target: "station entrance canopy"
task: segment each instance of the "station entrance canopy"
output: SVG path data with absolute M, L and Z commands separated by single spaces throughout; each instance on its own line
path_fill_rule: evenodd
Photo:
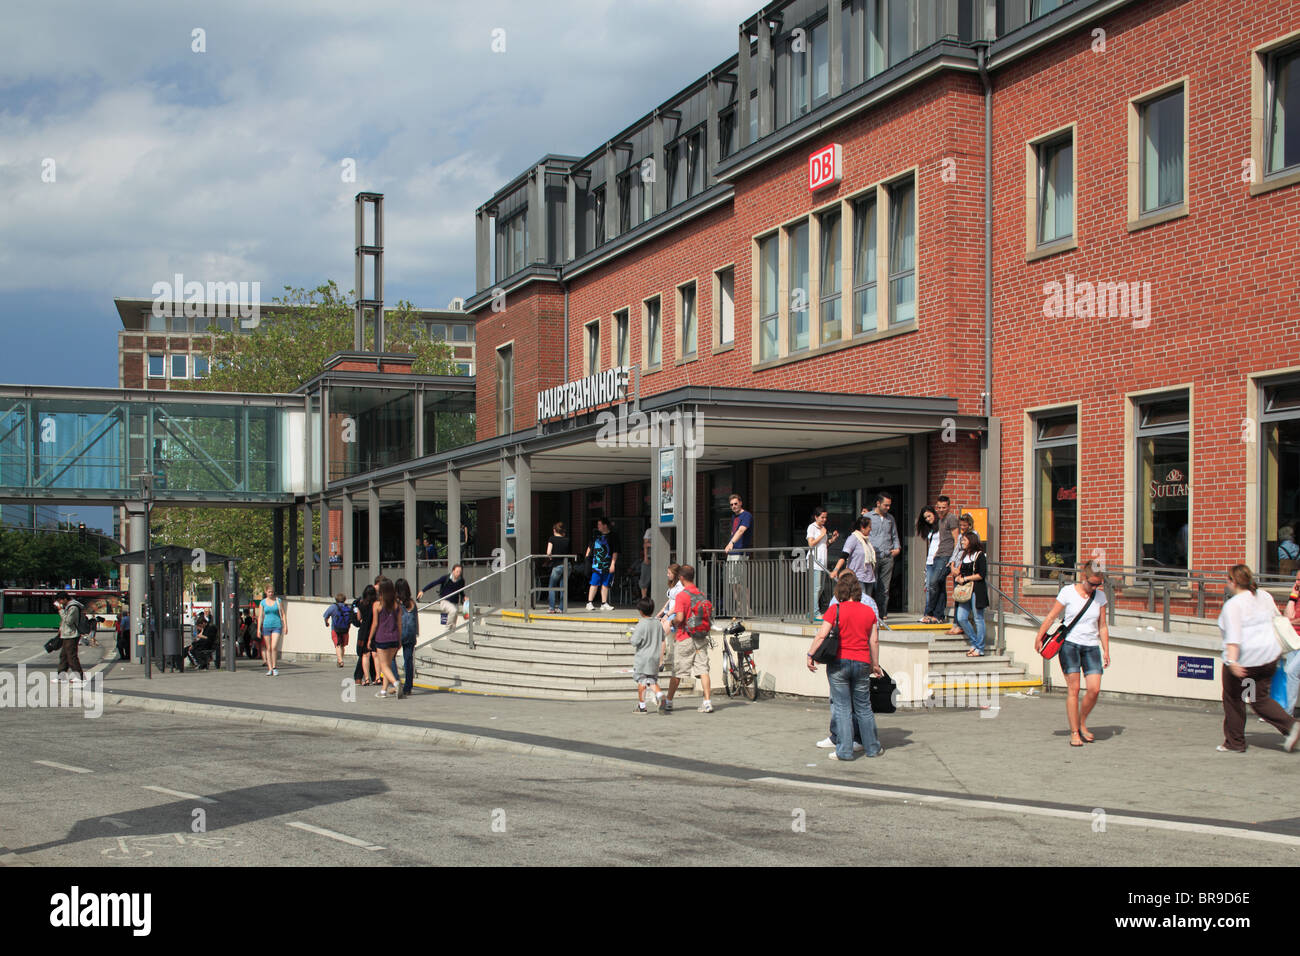
M 0 386 L 0 501 L 11 503 L 51 502 L 114 505 L 141 498 L 139 475 L 154 475 L 152 499 L 171 504 L 284 506 L 306 491 L 310 474 L 306 399 L 301 395 L 12 386 Z

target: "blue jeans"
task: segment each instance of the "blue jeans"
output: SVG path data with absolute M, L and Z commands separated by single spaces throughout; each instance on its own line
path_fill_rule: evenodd
M 926 601 L 924 615 L 944 621 L 946 615 L 946 580 L 950 567 L 947 561 L 940 559 L 926 566 Z
M 957 625 L 961 627 L 974 649 L 983 653 L 985 644 L 986 625 L 984 611 L 976 608 L 973 596 L 971 600 L 957 605 L 956 617 Z
M 851 760 L 855 725 L 859 733 L 867 757 L 874 757 L 884 751 L 878 739 L 870 695 L 871 665 L 862 662 L 840 659 L 826 666 L 832 707 L 832 721 L 836 729 L 836 755 L 841 760 Z
M 560 593 L 564 575 L 564 566 L 560 564 L 552 568 L 549 580 L 550 591 L 548 593 L 549 608 L 553 611 L 557 609 L 557 602 L 561 611 L 565 609 L 565 600 L 567 596 Z
M 401 646 L 403 665 L 403 686 L 405 694 L 410 694 L 413 688 L 413 682 L 414 672 L 413 663 L 414 643 L 409 644 L 403 643 Z

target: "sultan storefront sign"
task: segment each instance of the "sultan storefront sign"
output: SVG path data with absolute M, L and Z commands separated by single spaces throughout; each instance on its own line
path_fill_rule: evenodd
M 631 369 L 626 365 L 601 372 L 542 391 L 537 394 L 537 420 L 541 422 L 574 416 L 602 406 L 626 401 Z
M 1185 469 L 1175 467 L 1167 469 L 1162 480 L 1151 480 L 1147 489 L 1156 510 L 1181 510 L 1187 508 L 1189 478 Z

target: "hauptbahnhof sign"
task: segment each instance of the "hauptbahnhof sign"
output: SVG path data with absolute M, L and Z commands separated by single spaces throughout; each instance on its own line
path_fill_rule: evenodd
M 626 401 L 627 391 L 631 370 L 627 365 L 610 369 L 573 381 L 541 391 L 537 395 L 537 418 L 539 422 L 574 416 L 601 406 Z

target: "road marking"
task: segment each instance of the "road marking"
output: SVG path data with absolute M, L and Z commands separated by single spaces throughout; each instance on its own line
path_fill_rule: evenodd
M 354 846 L 362 848 L 368 851 L 381 851 L 385 848 L 350 836 L 302 822 L 294 821 L 287 824 L 289 826 L 336 840 Z
M 193 800 L 205 803 L 216 803 L 214 799 L 198 795 L 157 786 L 143 786 L 144 789 L 167 795 L 189 800 Z
M 911 801 L 932 804 L 950 804 L 973 808 L 1077 820 L 1091 823 L 1095 817 L 1092 812 L 991 801 L 972 798 L 954 797 L 789 779 L 777 777 L 750 778 L 750 783 L 764 783 L 833 791 L 880 799 Z M 1300 837 L 1243 828 L 1175 821 L 1128 815 L 1107 811 L 1105 817 L 1106 825 L 1117 824 L 1219 836 L 1226 836 L 1300 847 Z
M 55 652 L 47 652 L 43 650 L 42 651 L 19 662 L 19 664 L 27 664 L 40 659 L 47 657 L 52 653 L 57 653 Z
M 93 773 L 94 771 L 51 761 L 39 760 L 35 760 L 34 763 L 56 769 L 64 770 L 75 773 Z

